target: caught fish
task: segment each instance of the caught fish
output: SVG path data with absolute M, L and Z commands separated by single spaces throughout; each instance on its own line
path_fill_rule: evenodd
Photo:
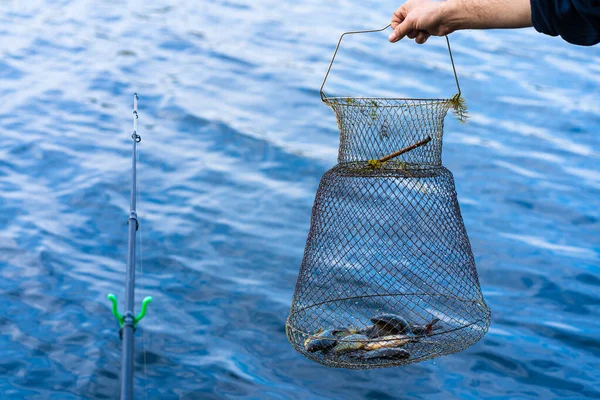
M 337 337 L 342 337 L 351 334 L 350 330 L 346 327 L 335 327 L 337 328 L 330 329 L 330 331 L 333 335 Z
M 375 342 L 370 342 L 365 344 L 364 349 L 368 351 L 377 350 L 385 348 L 396 348 L 401 347 L 405 345 L 410 342 L 414 341 L 414 338 L 404 335 L 397 335 L 393 336 L 386 336 Z
M 397 334 L 408 334 L 412 333 L 409 323 L 402 317 L 398 315 L 392 314 L 381 314 L 376 316 L 370 319 L 379 329 L 382 333 L 394 335 Z
M 362 358 L 371 360 L 376 359 L 393 360 L 406 359 L 410 358 L 410 354 L 407 350 L 403 349 L 393 348 L 384 348 L 373 351 L 366 352 L 360 356 Z
M 335 336 L 340 338 L 346 336 L 361 333 L 358 328 L 356 328 L 351 326 L 349 327 L 340 327 L 332 329 L 331 331 Z
M 318 333 L 311 338 L 308 338 L 305 342 L 305 349 L 309 352 L 326 351 L 336 346 L 337 342 L 336 336 L 330 331 L 323 331 Z
M 354 334 L 347 336 L 342 339 L 338 343 L 333 349 L 332 351 L 336 353 L 342 353 L 357 350 L 364 349 L 365 343 L 369 340 L 366 336 L 359 334 Z
M 425 326 L 414 324 L 410 324 L 410 327 L 412 331 L 415 335 L 431 335 L 434 329 L 434 325 L 438 323 L 441 320 L 437 318 L 434 318 L 430 323 Z
M 371 339 L 380 337 L 381 336 L 385 336 L 376 325 L 370 325 L 357 332 L 364 335 Z

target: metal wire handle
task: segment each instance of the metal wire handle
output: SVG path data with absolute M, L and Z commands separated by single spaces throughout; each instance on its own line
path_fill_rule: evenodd
M 329 75 L 334 61 L 338 51 L 343 38 L 347 35 L 353 34 L 357 34 L 372 33 L 381 32 L 392 26 L 389 24 L 383 28 L 374 30 L 370 30 L 354 31 L 346 32 L 341 35 L 328 68 L 327 72 L 321 86 L 320 91 L 321 100 L 325 102 L 326 96 L 323 90 L 327 79 Z M 461 91 L 453 57 L 449 41 L 447 34 L 445 37 L 446 39 L 448 50 L 458 92 L 457 94 L 460 98 Z

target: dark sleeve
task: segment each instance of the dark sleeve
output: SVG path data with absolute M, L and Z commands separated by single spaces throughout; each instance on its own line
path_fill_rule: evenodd
M 532 18 L 532 23 L 536 30 L 547 35 L 556 36 L 560 35 L 563 39 L 570 43 L 580 45 L 593 45 L 600 42 L 600 0 L 530 0 L 531 4 Z

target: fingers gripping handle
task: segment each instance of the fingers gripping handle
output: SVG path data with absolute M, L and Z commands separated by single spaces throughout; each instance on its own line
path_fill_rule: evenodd
M 323 81 L 320 90 L 320 96 L 323 102 L 327 97 L 324 91 L 324 87 L 331 71 L 333 64 L 341 44 L 342 40 L 346 35 L 357 34 L 373 33 L 385 31 L 387 29 L 392 25 L 389 24 L 383 28 L 374 30 L 370 30 L 354 31 L 346 32 L 341 35 L 339 39 L 332 58 Z M 457 74 L 449 41 L 448 37 L 449 36 L 445 35 L 446 40 L 451 63 L 454 76 L 458 92 L 457 94 L 460 98 L 461 91 Z

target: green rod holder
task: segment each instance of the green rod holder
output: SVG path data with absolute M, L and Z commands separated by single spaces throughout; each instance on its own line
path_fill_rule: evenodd
M 112 313 L 118 321 L 120 327 L 122 328 L 124 324 L 124 317 L 118 310 L 118 301 L 116 296 L 111 293 L 106 297 L 112 302 Z M 144 318 L 147 312 L 147 308 L 149 304 L 153 301 L 153 297 L 149 296 L 143 299 L 140 313 L 134 317 L 134 327 Z

